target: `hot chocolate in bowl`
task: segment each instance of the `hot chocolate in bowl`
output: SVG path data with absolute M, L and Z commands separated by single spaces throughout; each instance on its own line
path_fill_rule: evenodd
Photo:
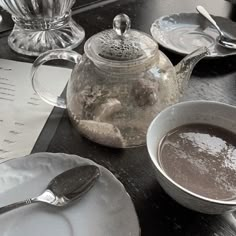
M 193 210 L 209 214 L 221 214 L 236 209 L 236 123 L 234 118 L 236 117 L 236 107 L 217 102 L 203 101 L 190 101 L 176 104 L 164 110 L 154 119 L 149 127 L 147 134 L 147 146 L 151 161 L 156 171 L 157 178 L 160 184 L 167 193 L 180 204 Z

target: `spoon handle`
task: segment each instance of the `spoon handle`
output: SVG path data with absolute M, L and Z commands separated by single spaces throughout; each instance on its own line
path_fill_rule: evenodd
M 7 205 L 3 207 L 0 207 L 0 215 L 7 212 L 20 207 L 31 204 L 32 203 L 33 203 L 35 202 L 31 200 L 33 199 L 26 199 L 28 200 L 21 201 L 11 204 Z
M 208 20 L 217 30 L 220 34 L 220 35 L 224 35 L 223 34 L 221 30 L 215 21 L 210 15 L 205 8 L 201 6 L 197 6 L 196 8 L 198 12 Z

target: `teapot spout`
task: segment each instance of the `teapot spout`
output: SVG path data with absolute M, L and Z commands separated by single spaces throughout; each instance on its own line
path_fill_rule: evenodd
M 194 67 L 201 59 L 210 54 L 210 52 L 207 47 L 202 47 L 194 51 L 185 57 L 175 66 L 177 82 L 179 91 L 179 94 L 182 95 L 185 89 L 186 88 L 193 69 Z

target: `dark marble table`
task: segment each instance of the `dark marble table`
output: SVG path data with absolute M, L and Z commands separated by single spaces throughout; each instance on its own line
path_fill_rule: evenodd
M 231 236 L 236 235 L 236 221 L 233 217 L 205 215 L 187 209 L 181 206 L 169 197 L 162 189 L 159 185 L 154 175 L 154 170 L 151 165 L 146 147 L 142 147 L 124 150 L 118 150 L 104 147 L 91 142 L 79 135 L 73 128 L 68 118 L 67 112 L 60 109 L 55 108 L 47 122 L 34 148 L 33 152 L 39 152 L 43 151 L 54 152 L 61 152 L 71 154 L 76 154 L 93 160 L 109 169 L 124 185 L 133 200 L 138 216 L 142 233 L 143 236 L 163 235 L 180 236 L 186 235 L 193 236 Z M 86 32 L 86 38 L 104 29 L 111 28 L 113 17 L 118 13 L 123 12 L 129 15 L 131 19 L 133 28 L 149 33 L 149 29 L 152 22 L 157 18 L 161 16 L 178 12 L 195 12 L 195 6 L 200 4 L 209 9 L 212 14 L 223 16 L 236 20 L 235 7 L 228 2 L 223 0 L 146 0 L 122 0 L 118 1 L 110 1 L 110 4 L 89 6 L 75 8 L 73 15 L 74 20 L 80 23 L 84 28 Z M 202 99 L 219 101 L 235 105 L 236 99 L 236 56 L 219 59 L 203 60 L 195 67 L 187 90 L 182 100 L 191 100 Z M 0 57 L 3 58 L 28 62 L 32 62 L 34 58 L 16 54 L 10 50 L 7 44 L 7 36 L 10 31 L 0 34 Z M 168 56 L 175 65 L 182 57 L 161 48 Z M 83 53 L 83 44 L 74 50 Z

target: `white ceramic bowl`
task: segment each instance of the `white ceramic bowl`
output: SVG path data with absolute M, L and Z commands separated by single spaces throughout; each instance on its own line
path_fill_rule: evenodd
M 191 101 L 179 103 L 167 108 L 157 115 L 150 125 L 147 134 L 147 147 L 151 161 L 156 171 L 156 175 L 159 182 L 162 187 L 167 193 L 169 195 L 179 203 L 186 207 L 203 213 L 212 214 L 220 214 L 236 209 L 236 199 L 228 201 L 220 200 L 216 200 L 204 197 L 190 191 L 181 186 L 175 182 L 169 177 L 167 175 L 160 166 L 157 157 L 158 146 L 161 140 L 168 132 L 177 127 L 188 124 L 195 123 L 211 124 L 231 131 L 236 134 L 236 107 L 217 102 L 205 101 Z

